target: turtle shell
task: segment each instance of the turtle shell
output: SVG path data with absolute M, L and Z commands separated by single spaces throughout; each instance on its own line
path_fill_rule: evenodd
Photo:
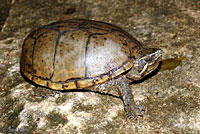
M 95 85 L 100 84 L 113 78 L 121 74 L 130 69 L 133 65 L 142 46 L 138 41 L 126 32 L 120 28 L 111 24 L 98 21 L 79 19 L 74 19 L 72 20 L 58 21 L 42 27 L 28 35 L 23 44 L 20 65 L 21 72 L 29 79 L 35 83 L 42 86 L 57 90 L 64 90 L 84 88 L 90 87 Z

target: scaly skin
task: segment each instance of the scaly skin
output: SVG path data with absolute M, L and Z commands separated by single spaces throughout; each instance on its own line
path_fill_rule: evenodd
M 134 99 L 134 97 L 131 90 L 130 85 L 129 85 L 125 76 L 124 76 L 120 78 L 120 83 L 119 81 L 117 85 L 121 95 L 121 97 L 123 100 L 125 110 L 128 116 L 128 119 L 132 118 L 137 120 L 138 119 L 137 115 L 135 111 L 138 111 L 139 110 L 136 106 Z

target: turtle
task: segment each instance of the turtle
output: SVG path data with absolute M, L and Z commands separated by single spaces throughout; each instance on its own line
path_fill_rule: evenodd
M 22 50 L 20 62 L 20 70 L 23 76 L 39 86 L 45 87 L 54 90 L 68 90 L 66 91 L 85 89 L 97 92 L 114 95 L 121 98 L 123 102 L 125 111 L 129 118 L 137 119 L 138 117 L 137 111 L 142 110 L 136 105 L 130 84 L 134 81 L 140 80 L 142 79 L 156 69 L 160 63 L 163 51 L 157 48 L 147 48 L 127 32 L 118 26 L 106 22 L 83 19 L 71 19 L 69 20 L 60 20 L 41 27 L 38 29 L 30 33 L 26 38 L 22 46 Z

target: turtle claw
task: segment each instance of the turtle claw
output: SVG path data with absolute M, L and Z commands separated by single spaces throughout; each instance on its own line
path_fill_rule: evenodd
M 134 119 L 136 122 L 138 119 L 138 117 L 137 116 L 129 115 L 128 116 L 128 120 Z
M 143 117 L 145 110 L 144 106 L 140 104 L 140 101 L 136 101 L 135 112 L 135 114 L 136 112 L 138 116 L 142 116 Z

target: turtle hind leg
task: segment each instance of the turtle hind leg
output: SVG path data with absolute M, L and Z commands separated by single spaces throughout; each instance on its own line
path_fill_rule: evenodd
M 132 119 L 138 120 L 138 115 L 141 116 L 143 116 L 144 108 L 143 106 L 139 106 L 141 105 L 137 102 L 138 103 L 135 103 L 133 94 L 132 94 L 130 86 L 127 81 L 125 77 L 120 77 L 118 81 L 117 84 L 119 91 L 121 97 L 123 101 L 125 110 L 128 116 L 128 119 L 134 118 Z

